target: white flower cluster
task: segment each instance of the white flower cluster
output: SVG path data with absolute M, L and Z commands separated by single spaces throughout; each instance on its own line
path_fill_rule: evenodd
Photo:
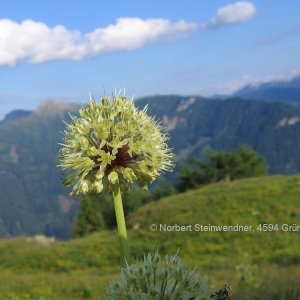
M 64 142 L 60 151 L 59 166 L 64 170 L 70 170 L 64 181 L 67 186 L 73 186 L 73 193 L 78 194 L 92 191 L 100 193 L 118 180 L 127 188 L 136 181 L 141 188 L 147 188 L 147 185 L 157 178 L 163 171 L 171 171 L 173 167 L 172 159 L 174 155 L 166 143 L 168 136 L 162 132 L 162 127 L 155 119 L 146 114 L 147 106 L 142 110 L 138 110 L 131 101 L 121 96 L 113 97 L 112 105 L 109 97 L 103 97 L 101 103 L 91 100 L 86 108 L 79 109 L 80 117 L 71 116 L 72 120 L 64 132 Z

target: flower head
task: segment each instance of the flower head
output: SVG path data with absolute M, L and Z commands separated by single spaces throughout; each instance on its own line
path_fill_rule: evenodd
M 64 142 L 60 151 L 59 166 L 64 170 L 70 171 L 63 182 L 68 186 L 73 186 L 73 191 L 76 195 L 93 191 L 99 193 L 108 188 L 109 182 L 113 184 L 118 180 L 127 187 L 137 182 L 140 187 L 146 189 L 148 184 L 154 181 L 163 171 L 171 171 L 173 167 L 172 159 L 174 155 L 166 143 L 168 136 L 162 132 L 162 126 L 153 118 L 146 114 L 147 106 L 142 110 L 138 110 L 133 103 L 122 96 L 116 96 L 110 105 L 110 97 L 103 97 L 101 103 L 91 100 L 86 108 L 79 109 L 80 117 L 71 116 L 71 121 L 64 132 Z

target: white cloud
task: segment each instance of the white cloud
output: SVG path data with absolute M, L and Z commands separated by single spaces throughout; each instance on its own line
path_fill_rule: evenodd
M 218 9 L 216 15 L 209 20 L 208 22 L 201 25 L 205 28 L 217 28 L 221 26 L 238 23 L 244 22 L 249 20 L 254 16 L 256 12 L 256 8 L 253 3 L 246 1 L 242 1 L 226 5 Z
M 249 2 L 239 2 L 224 6 L 217 11 L 216 16 L 210 19 L 207 23 L 201 24 L 182 21 L 173 23 L 165 19 L 148 19 L 144 20 L 139 18 L 121 18 L 117 19 L 116 23 L 102 28 L 98 28 L 91 32 L 83 34 L 79 31 L 71 31 L 60 25 L 51 28 L 45 23 L 28 20 L 18 23 L 9 19 L 0 19 L 0 66 L 14 66 L 23 61 L 34 64 L 42 63 L 55 60 L 78 60 L 103 54 L 112 52 L 137 49 L 145 45 L 182 37 L 195 30 L 215 28 L 228 24 L 243 22 L 249 19 L 254 15 L 256 10 L 253 4 Z
M 180 37 L 197 28 L 197 24 L 180 21 L 175 23 L 162 19 L 150 19 L 144 20 L 137 18 L 119 18 L 115 25 L 110 25 L 104 28 L 99 28 L 89 33 L 83 35 L 78 31 L 68 31 L 65 27 L 60 25 L 52 28 L 43 23 L 26 20 L 20 24 L 8 19 L 4 19 L 0 20 L 0 65 L 13 66 L 26 59 L 29 63 L 41 63 L 53 60 L 65 59 L 78 60 L 88 57 L 95 56 L 104 53 L 125 50 L 132 50 L 143 46 L 146 44 L 158 42 L 162 40 L 171 39 Z

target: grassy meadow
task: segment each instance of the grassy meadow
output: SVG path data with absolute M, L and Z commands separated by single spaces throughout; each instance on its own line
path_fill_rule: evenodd
M 232 182 L 214 184 L 165 198 L 148 204 L 132 214 L 128 217 L 129 239 L 133 259 L 140 259 L 145 252 L 158 250 L 163 253 L 175 254 L 179 248 L 181 258 L 190 266 L 198 266 L 198 271 L 207 276 L 215 289 L 221 288 L 226 282 L 233 286 L 233 299 L 248 300 L 300 300 L 300 231 L 291 232 L 283 232 L 280 228 L 282 224 L 300 224 L 300 176 L 291 176 L 270 176 L 239 180 Z M 66 241 L 56 241 L 42 237 L 21 237 L 0 241 L 0 299 L 11 300 L 51 300 L 105 299 L 106 287 L 109 280 L 118 276 L 120 258 L 117 231 L 105 230 L 87 237 Z M 237 224 L 253 226 L 254 231 L 244 232 L 162 232 L 149 230 L 151 224 L 181 225 L 233 225 Z M 257 229 L 258 224 L 279 224 L 279 230 L 262 232 Z

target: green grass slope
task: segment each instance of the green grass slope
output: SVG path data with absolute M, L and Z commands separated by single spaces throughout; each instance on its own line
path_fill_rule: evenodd
M 277 176 L 242 180 L 229 183 L 215 184 L 164 199 L 144 206 L 128 218 L 130 246 L 134 258 L 141 257 L 142 253 L 159 248 L 161 252 L 173 254 L 180 248 L 180 254 L 184 261 L 193 266 L 198 265 L 198 269 L 209 277 L 216 287 L 228 282 L 234 286 L 235 295 L 234 299 L 281 299 L 298 300 L 300 296 L 296 287 L 300 279 L 300 232 L 284 232 L 280 230 L 282 224 L 300 224 L 300 176 Z M 63 242 L 47 240 L 40 238 L 20 238 L 0 241 L 0 299 L 22 300 L 20 299 L 58 300 L 95 299 L 99 296 L 104 297 L 108 280 L 118 275 L 119 249 L 116 231 L 105 231 L 84 238 Z M 157 225 L 159 230 L 159 224 L 176 225 L 237 225 L 235 224 L 253 226 L 254 231 L 244 232 L 198 232 L 194 231 L 178 232 L 163 232 L 150 230 L 151 223 Z M 256 229 L 259 223 L 278 224 L 280 231 L 262 232 Z
M 244 262 L 246 256 L 250 263 L 274 263 L 284 265 L 292 265 L 300 263 L 300 248 L 295 246 L 300 243 L 300 232 L 283 232 L 280 225 L 300 223 L 300 176 L 290 176 L 286 177 L 276 176 L 250 179 L 212 185 L 168 198 L 156 203 L 152 203 L 142 208 L 130 218 L 130 225 L 134 228 L 140 227 L 141 243 L 148 246 L 155 240 L 165 251 L 176 251 L 180 246 L 183 257 L 190 262 L 206 268 L 213 268 L 219 265 L 229 267 L 230 265 Z M 159 230 L 159 224 L 177 225 L 193 225 L 197 224 L 208 225 L 245 225 L 252 226 L 253 230 L 246 232 L 165 232 Z M 258 224 L 278 224 L 278 231 L 267 232 L 259 231 Z M 158 232 L 149 233 L 150 224 L 157 224 Z

